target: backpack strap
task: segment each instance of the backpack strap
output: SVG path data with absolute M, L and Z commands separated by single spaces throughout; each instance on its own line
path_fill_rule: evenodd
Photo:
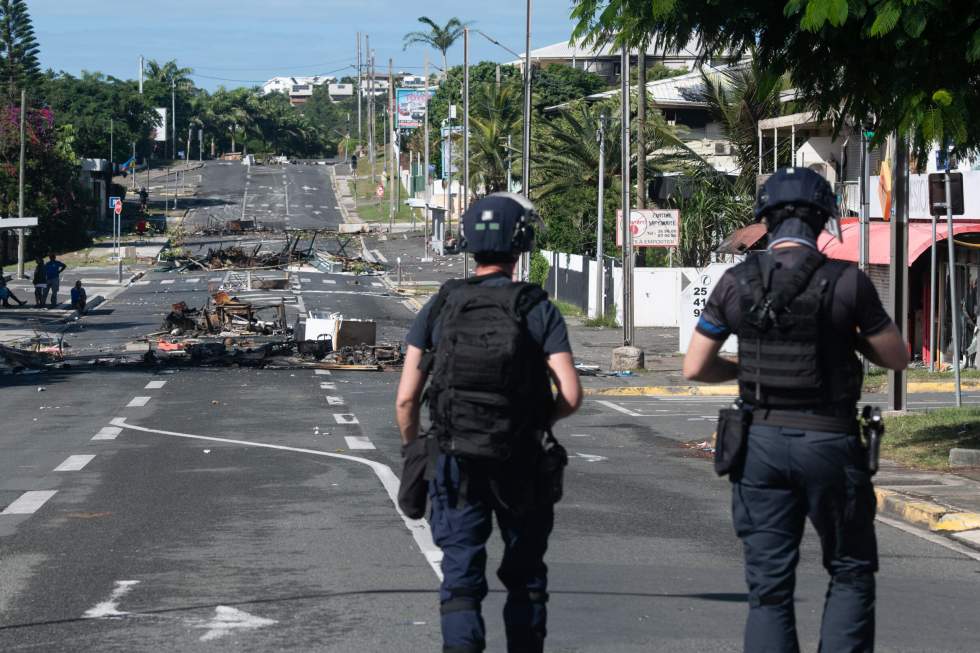
M 514 296 L 512 301 L 511 312 L 523 323 L 532 309 L 542 302 L 547 300 L 549 296 L 539 285 L 530 283 L 518 282 L 513 285 Z

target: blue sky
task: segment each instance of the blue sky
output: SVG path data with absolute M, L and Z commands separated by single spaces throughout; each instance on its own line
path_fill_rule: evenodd
M 523 51 L 525 0 L 506 0 L 491 3 L 431 0 L 257 0 L 29 0 L 29 8 L 41 50 L 41 66 L 78 75 L 82 70 L 97 71 L 123 78 L 136 78 L 139 54 L 162 61 L 176 58 L 180 64 L 195 69 L 197 85 L 205 88 L 250 86 L 276 75 L 351 74 L 357 33 L 370 33 L 378 67 L 387 66 L 388 58 L 393 56 L 396 70 L 421 70 L 426 49 L 418 45 L 402 51 L 402 35 L 421 27 L 416 18 L 426 14 L 441 23 L 454 16 L 469 21 L 518 53 Z M 532 15 L 532 48 L 567 40 L 571 31 L 570 0 L 535 0 Z M 512 57 L 477 35 L 471 37 L 471 60 L 507 61 Z M 462 62 L 462 41 L 449 52 L 450 65 Z M 429 50 L 432 62 L 438 62 L 439 53 Z

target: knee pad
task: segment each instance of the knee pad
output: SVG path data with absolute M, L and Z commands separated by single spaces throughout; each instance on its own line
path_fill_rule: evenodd
M 443 615 L 455 612 L 468 611 L 479 611 L 481 604 L 481 593 L 479 589 L 473 588 L 454 588 L 449 590 L 451 598 L 441 603 L 440 610 Z

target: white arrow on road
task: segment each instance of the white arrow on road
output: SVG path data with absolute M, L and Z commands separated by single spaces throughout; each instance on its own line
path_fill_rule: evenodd
M 585 454 L 577 452 L 575 455 L 587 462 L 599 462 L 604 461 L 609 459 L 603 456 L 589 454 Z
M 199 641 L 211 641 L 226 636 L 237 630 L 252 630 L 276 624 L 275 620 L 259 617 L 229 606 L 217 606 L 212 620 L 203 624 L 195 624 L 194 628 L 208 629 L 206 633 L 201 637 Z
M 315 187 L 310 187 L 305 185 L 300 188 L 304 191 L 310 192 L 308 191 L 314 191 L 319 190 Z
M 94 619 L 126 616 L 131 613 L 119 610 L 119 604 L 122 598 L 134 588 L 141 581 L 135 580 L 122 580 L 120 581 L 115 581 L 113 589 L 108 600 L 99 603 L 84 613 L 82 618 L 87 619 Z

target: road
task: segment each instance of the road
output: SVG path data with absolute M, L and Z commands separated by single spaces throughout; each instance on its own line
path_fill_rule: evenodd
M 0 651 L 439 651 L 436 551 L 423 524 L 403 521 L 391 502 L 401 455 L 392 409 L 397 373 L 229 368 L 133 369 L 84 367 L 52 373 L 0 377 L 5 410 L 0 449 Z M 707 460 L 684 444 L 710 435 L 715 412 L 725 398 L 589 398 L 581 412 L 557 428 L 572 457 L 547 560 L 552 573 L 549 651 L 738 651 L 746 608 L 740 546 L 730 526 L 728 482 L 715 478 Z M 882 523 L 878 529 L 883 570 L 879 576 L 878 651 L 980 651 L 975 604 L 980 588 L 980 555 Z M 78 347 L 121 349 L 158 325 L 171 302 L 200 303 L 214 274 L 153 271 L 106 305 L 101 314 L 83 320 L 74 340 Z M 335 206 L 324 166 L 295 166 L 267 175 L 233 166 L 206 166 L 199 201 L 241 212 L 246 182 L 261 206 L 289 193 L 290 223 L 330 224 L 336 217 L 305 206 Z M 291 271 L 289 287 L 263 296 L 287 298 L 291 319 L 310 309 L 339 310 L 350 316 L 377 319 L 384 339 L 401 338 L 414 314 L 376 278 L 303 270 Z M 804 650 L 814 650 L 826 581 L 815 538 L 807 532 L 798 582 L 797 611 Z M 501 586 L 490 573 L 491 593 L 485 606 L 490 651 L 504 651 Z M 491 571 L 501 553 L 495 537 L 490 546 Z

